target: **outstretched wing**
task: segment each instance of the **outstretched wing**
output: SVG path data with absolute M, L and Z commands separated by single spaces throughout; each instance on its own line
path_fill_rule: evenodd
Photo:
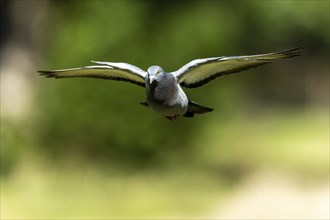
M 83 77 L 95 78 L 115 80 L 122 81 L 126 81 L 145 87 L 145 78 L 147 73 L 141 69 L 133 65 L 125 63 L 115 63 L 105 62 L 91 61 L 100 65 L 96 66 L 88 66 L 76 68 L 58 70 L 42 71 L 37 71 L 47 77 L 60 78 Z
M 175 72 L 172 72 L 172 74 L 176 75 L 180 84 L 185 87 L 192 88 L 198 87 L 203 85 L 212 80 L 222 75 L 228 74 L 235 73 L 265 64 L 270 63 L 274 60 L 288 58 L 297 56 L 301 55 L 301 47 L 295 48 L 283 51 L 272 53 L 256 55 L 241 56 L 217 57 L 201 59 L 194 60 L 188 63 Z

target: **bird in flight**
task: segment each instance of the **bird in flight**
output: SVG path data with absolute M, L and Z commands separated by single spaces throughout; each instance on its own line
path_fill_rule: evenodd
M 301 47 L 294 48 L 278 52 L 256 55 L 234 56 L 227 56 L 207 58 L 193 60 L 183 66 L 179 69 L 173 72 L 166 72 L 159 66 L 155 65 L 151 66 L 145 71 L 131 64 L 118 62 L 107 62 L 91 61 L 97 65 L 74 68 L 57 70 L 41 71 L 37 71 L 42 75 L 53 78 L 60 78 L 83 77 L 106 79 L 122 81 L 126 81 L 145 88 L 146 94 L 146 101 L 141 104 L 152 108 L 156 112 L 160 113 L 168 119 L 173 120 L 179 116 L 192 117 L 196 114 L 200 114 L 213 111 L 213 109 L 208 107 L 203 106 L 195 102 L 190 100 L 182 89 L 182 87 L 193 88 L 199 87 L 220 76 L 235 73 L 269 63 L 275 60 L 289 58 L 301 55 Z

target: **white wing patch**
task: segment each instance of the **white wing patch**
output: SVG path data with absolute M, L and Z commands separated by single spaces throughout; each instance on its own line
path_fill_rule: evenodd
M 47 77 L 60 78 L 83 77 L 95 78 L 115 80 L 122 81 L 127 81 L 144 87 L 145 81 L 145 77 L 147 73 L 139 68 L 129 64 L 121 63 L 111 63 L 114 65 L 109 65 L 110 63 L 104 63 L 106 65 L 92 66 L 88 66 L 76 68 L 58 70 L 42 71 L 37 71 L 39 72 Z M 100 64 L 104 62 L 96 62 Z

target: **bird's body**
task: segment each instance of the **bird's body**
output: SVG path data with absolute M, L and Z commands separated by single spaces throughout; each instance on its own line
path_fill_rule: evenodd
M 140 103 L 150 107 L 155 111 L 172 120 L 179 116 L 192 117 L 196 114 L 206 113 L 212 111 L 213 109 L 199 105 L 189 99 L 181 87 L 182 86 L 190 88 L 198 87 L 222 75 L 234 73 L 271 62 L 278 59 L 288 58 L 300 55 L 302 48 L 294 48 L 292 49 L 274 53 L 246 56 L 220 57 L 209 58 L 193 60 L 176 71 L 167 73 L 160 66 L 152 66 L 146 71 L 130 64 L 124 63 L 101 62 L 93 61 L 99 66 L 89 66 L 77 68 L 48 71 L 38 71 L 47 77 L 61 78 L 80 77 L 88 77 L 126 81 L 145 87 L 146 93 L 146 102 Z
M 187 112 L 188 106 L 188 98 L 184 92 L 181 87 L 177 82 L 177 80 L 175 76 L 171 74 L 163 72 L 163 74 L 156 73 L 158 71 L 162 71 L 161 67 L 157 66 L 152 66 L 148 69 L 150 72 L 155 71 L 155 75 L 148 75 L 145 82 L 146 90 L 147 104 L 155 111 L 162 114 L 167 117 L 175 116 L 179 115 L 183 115 Z

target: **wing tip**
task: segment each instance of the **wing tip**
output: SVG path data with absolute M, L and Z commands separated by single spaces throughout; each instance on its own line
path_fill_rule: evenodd
M 276 53 L 274 54 L 279 55 L 284 56 L 280 58 L 289 58 L 299 56 L 301 56 L 304 51 L 305 51 L 303 46 L 297 46 L 299 47 L 295 47 L 290 49 L 284 50 Z
M 38 72 L 40 76 L 43 76 L 47 78 L 58 78 L 56 75 L 55 71 L 51 71 L 39 70 L 40 71 L 36 71 Z

